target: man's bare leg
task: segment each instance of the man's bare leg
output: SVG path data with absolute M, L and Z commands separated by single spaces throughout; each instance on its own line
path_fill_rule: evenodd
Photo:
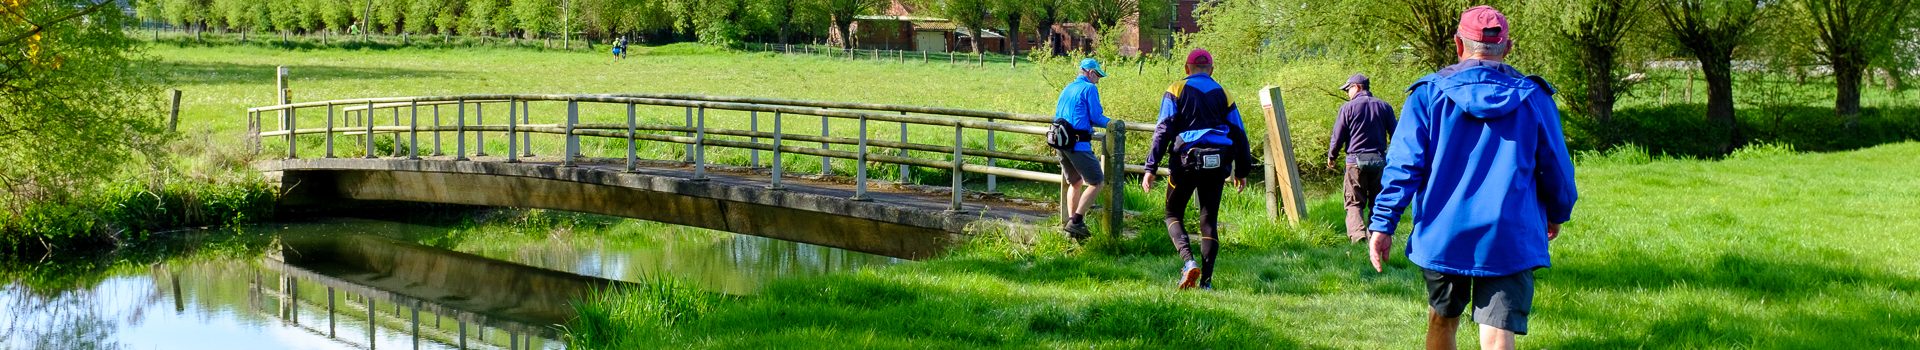
M 1073 213 L 1083 215 L 1089 210 L 1091 202 L 1099 193 L 1098 191 L 1100 186 L 1093 184 L 1081 185 L 1085 189 L 1078 195 L 1079 199 Z
M 1511 331 L 1487 325 L 1480 325 L 1480 337 L 1481 345 L 1483 350 L 1511 350 L 1515 348 L 1515 333 Z
M 1082 185 L 1078 183 L 1069 183 L 1066 187 L 1066 191 L 1060 195 L 1065 196 L 1065 205 L 1069 216 L 1080 213 L 1080 194 Z M 1068 217 L 1062 218 L 1063 223 L 1068 223 Z
M 1456 338 L 1456 334 L 1460 319 L 1459 317 L 1451 318 L 1441 317 L 1438 312 L 1430 309 L 1428 329 L 1426 340 L 1426 349 L 1431 350 L 1452 350 L 1457 349 Z

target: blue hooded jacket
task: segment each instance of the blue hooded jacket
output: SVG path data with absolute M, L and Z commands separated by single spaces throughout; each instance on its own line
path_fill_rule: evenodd
M 1567 222 L 1577 196 L 1573 172 L 1551 86 L 1536 77 L 1527 77 L 1502 62 L 1468 60 L 1423 78 L 1412 86 L 1387 154 L 1387 165 L 1382 175 L 1383 190 L 1377 195 L 1369 230 L 1392 234 L 1408 205 L 1413 205 L 1414 225 L 1405 250 L 1412 263 L 1445 274 L 1487 277 L 1500 276 L 1550 266 L 1545 225 Z

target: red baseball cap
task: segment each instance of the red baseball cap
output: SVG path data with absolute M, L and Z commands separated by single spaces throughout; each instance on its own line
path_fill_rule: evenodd
M 1187 57 L 1186 64 L 1193 65 L 1210 65 L 1214 63 L 1214 59 L 1208 51 L 1203 49 L 1194 49 Z
M 1490 6 L 1483 5 L 1470 8 L 1462 13 L 1456 35 L 1463 39 L 1485 43 L 1500 43 L 1507 41 L 1510 27 L 1507 18 L 1496 9 Z

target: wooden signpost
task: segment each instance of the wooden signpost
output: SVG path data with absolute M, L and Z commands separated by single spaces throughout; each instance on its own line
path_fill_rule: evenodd
M 1277 220 L 1284 213 L 1290 224 L 1297 226 L 1306 215 L 1304 194 L 1300 180 L 1298 166 L 1295 158 L 1280 88 L 1268 86 L 1260 90 L 1261 106 L 1265 114 L 1267 138 L 1264 162 L 1268 165 L 1265 174 L 1265 192 L 1268 215 L 1270 220 Z

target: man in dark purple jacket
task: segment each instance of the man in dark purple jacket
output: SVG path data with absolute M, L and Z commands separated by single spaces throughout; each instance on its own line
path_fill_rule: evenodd
M 1328 168 L 1334 168 L 1344 151 L 1345 175 L 1344 179 L 1346 219 L 1346 232 L 1351 242 L 1356 242 L 1367 237 L 1367 229 L 1375 196 L 1381 191 L 1381 172 L 1385 164 L 1384 157 L 1391 131 L 1396 123 L 1393 109 L 1388 103 L 1373 96 L 1370 91 L 1370 79 L 1364 75 L 1355 73 L 1342 88 L 1346 91 L 1350 100 L 1340 108 L 1332 130 L 1327 156 Z

